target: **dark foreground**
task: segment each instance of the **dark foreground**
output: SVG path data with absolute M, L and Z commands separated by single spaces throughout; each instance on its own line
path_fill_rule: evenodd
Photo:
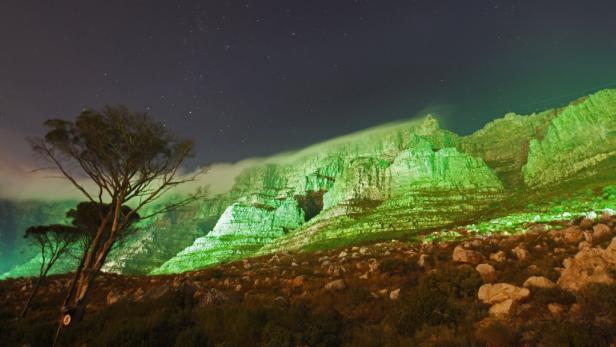
M 223 265 L 211 269 L 174 276 L 140 277 L 105 275 L 98 281 L 84 321 L 74 324 L 62 337 L 62 346 L 614 346 L 616 342 L 616 217 L 603 215 L 596 222 L 587 219 L 561 223 L 562 230 L 546 232 L 543 225 L 529 225 L 529 232 L 519 236 L 499 236 L 462 242 L 425 245 L 390 242 L 309 254 L 282 254 Z M 55 276 L 46 281 L 27 319 L 15 320 L 31 286 L 30 279 L 0 281 L 0 346 L 49 346 L 69 276 Z

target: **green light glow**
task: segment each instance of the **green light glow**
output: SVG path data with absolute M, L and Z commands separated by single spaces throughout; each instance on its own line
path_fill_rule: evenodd
M 497 232 L 515 233 L 525 230 L 527 222 L 548 222 L 606 208 L 616 209 L 616 112 L 616 90 L 604 90 L 563 108 L 526 116 L 511 114 L 492 122 L 473 134 L 463 137 L 442 129 L 433 117 L 386 125 L 315 145 L 295 153 L 269 158 L 244 170 L 236 179 L 231 191 L 185 209 L 142 223 L 143 231 L 128 240 L 112 255 L 106 267 L 108 271 L 158 274 L 188 271 L 231 260 L 289 250 L 312 250 L 401 237 L 434 240 L 455 239 L 461 235 L 454 230 L 459 227 L 486 235 Z M 5 275 L 10 276 L 28 275 L 28 262 Z M 57 271 L 67 271 L 68 265 L 58 267 Z

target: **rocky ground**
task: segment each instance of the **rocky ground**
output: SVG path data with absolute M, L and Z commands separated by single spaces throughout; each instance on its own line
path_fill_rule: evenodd
M 174 276 L 137 277 L 104 275 L 98 280 L 85 319 L 63 337 L 65 345 L 152 345 L 169 346 L 211 345 L 216 346 L 257 345 L 275 346 L 320 345 L 379 346 L 383 345 L 466 346 L 615 346 L 616 341 L 616 217 L 604 212 L 595 219 L 582 218 L 550 225 L 531 225 L 522 235 L 481 237 L 470 234 L 465 241 L 419 244 L 394 241 L 312 253 L 279 254 L 221 265 L 213 268 Z M 0 282 L 0 335 L 4 345 L 48 345 L 59 305 L 68 282 L 68 276 L 55 276 L 44 284 L 29 317 L 24 320 L 14 320 L 31 289 L 31 280 L 23 279 Z

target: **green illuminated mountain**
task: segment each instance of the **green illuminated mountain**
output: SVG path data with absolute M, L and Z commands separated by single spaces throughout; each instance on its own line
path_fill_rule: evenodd
M 616 208 L 616 173 L 616 90 L 604 90 L 560 108 L 530 115 L 509 114 L 488 124 L 473 134 L 463 137 L 441 128 L 434 117 L 390 124 L 324 142 L 293 153 L 268 158 L 245 169 L 235 179 L 235 183 L 229 191 L 179 211 L 162 215 L 141 225 L 142 230 L 124 243 L 112 255 L 107 267 L 108 271 L 151 274 L 182 272 L 229 260 L 283 251 L 320 249 L 394 238 L 428 238 L 443 230 L 451 230 L 459 226 L 484 232 L 522 228 L 525 222 L 554 219 L 595 209 Z M 22 264 L 6 275 L 12 276 L 27 275 L 30 267 Z M 34 221 L 23 218 L 19 225 L 28 225 Z M 69 263 L 56 271 L 71 270 Z

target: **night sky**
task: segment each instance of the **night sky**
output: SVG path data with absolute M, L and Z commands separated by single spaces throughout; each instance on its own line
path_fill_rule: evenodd
M 2 0 L 0 10 L 0 153 L 30 157 L 23 137 L 43 134 L 42 122 L 51 117 L 73 118 L 85 107 L 98 108 L 107 103 L 122 103 L 135 110 L 146 110 L 180 134 L 198 141 L 198 155 L 194 162 L 226 162 L 295 149 L 342 134 L 431 111 L 441 116 L 445 127 L 465 135 L 509 111 L 527 113 L 558 105 L 599 89 L 616 86 L 616 1 L 349 1 L 337 0 L 315 1 L 54 1 Z

